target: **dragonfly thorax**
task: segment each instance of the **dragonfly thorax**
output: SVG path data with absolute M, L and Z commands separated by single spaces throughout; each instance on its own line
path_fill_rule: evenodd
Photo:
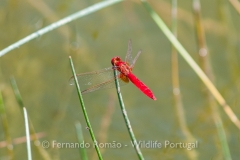
M 131 71 L 132 70 L 130 66 L 125 62 L 122 61 L 120 57 L 117 56 L 117 57 L 112 58 L 111 62 L 113 66 L 116 66 L 118 71 L 127 76 Z
M 118 70 L 123 74 L 127 76 L 131 71 L 131 68 L 128 66 L 130 65 L 128 65 L 124 62 L 122 63 L 117 67 L 119 67 Z

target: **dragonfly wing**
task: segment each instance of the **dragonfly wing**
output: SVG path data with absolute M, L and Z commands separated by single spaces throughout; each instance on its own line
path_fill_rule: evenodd
M 102 89 L 111 88 L 113 88 L 115 85 L 115 78 L 119 78 L 120 77 L 120 73 L 118 71 L 117 77 L 114 76 L 113 69 L 114 68 L 110 67 L 97 71 L 80 74 L 77 74 L 77 78 L 79 85 L 80 83 L 81 91 L 83 94 L 91 92 Z M 70 85 L 73 85 L 74 83 L 74 77 L 71 77 L 69 81 Z M 121 79 L 120 82 L 119 80 L 121 86 L 125 84 Z
M 131 69 L 132 67 L 133 69 L 136 62 L 142 51 L 141 49 L 140 52 L 139 50 L 131 65 Z
M 127 53 L 125 58 L 125 62 L 129 63 L 127 64 L 132 64 L 132 45 L 131 38 L 128 43 L 128 48 Z
M 134 66 L 136 62 L 142 51 L 141 50 L 139 51 L 133 61 L 132 54 L 132 44 L 130 39 L 128 43 L 128 48 L 125 60 L 125 62 L 131 66 L 131 68 L 134 68 Z
M 115 85 L 114 81 L 116 80 L 112 79 L 111 80 L 97 84 L 90 87 L 86 89 L 81 91 L 82 94 L 88 93 L 99 90 L 100 89 L 102 89 L 113 88 Z

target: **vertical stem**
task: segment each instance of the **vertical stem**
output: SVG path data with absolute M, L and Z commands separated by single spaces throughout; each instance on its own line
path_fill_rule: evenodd
M 51 160 L 51 158 L 49 154 L 47 153 L 45 149 L 43 149 L 38 138 L 33 125 L 31 121 L 30 116 L 29 118 L 30 130 L 31 133 L 33 137 L 34 143 L 34 145 L 37 149 L 40 154 L 44 160 Z M 20 93 L 18 87 L 14 78 L 15 77 L 11 77 L 10 79 L 13 90 L 18 103 L 21 108 L 21 111 L 24 107 L 24 104 Z
M 186 135 L 190 134 L 186 126 L 186 123 L 184 111 L 182 104 L 181 95 L 179 84 L 179 80 L 178 63 L 178 57 L 177 52 L 174 46 L 172 46 L 172 77 L 173 93 L 175 104 L 177 111 L 180 127 L 183 132 Z M 172 0 L 172 31 L 176 38 L 177 38 L 177 4 L 177 0 Z
M 126 125 L 131 139 L 132 143 L 134 146 L 134 148 L 137 154 L 139 159 L 142 160 L 144 160 L 144 158 L 142 154 L 138 144 L 137 142 L 131 126 L 129 119 L 127 115 L 127 111 L 126 111 L 122 97 L 120 90 L 119 82 L 117 78 L 115 78 L 115 83 L 118 97 L 121 109 L 125 122 Z M 114 76 L 117 77 L 117 72 L 114 68 Z
M 87 113 L 84 103 L 80 89 L 80 86 L 79 86 L 75 71 L 71 56 L 69 56 L 69 59 L 72 71 L 74 78 L 75 83 L 78 95 L 81 105 L 81 107 L 83 111 L 84 117 L 86 121 L 90 135 L 94 143 L 95 149 L 97 153 L 100 160 L 102 160 L 102 156 L 100 152 L 100 150 L 97 144 L 97 142 L 92 129 Z
M 178 60 L 178 56 L 176 48 L 172 45 L 172 79 L 173 93 L 174 103 L 178 120 L 179 125 L 182 132 L 185 140 L 188 142 L 194 141 L 194 138 L 188 128 L 186 122 L 184 109 L 181 96 L 181 92 L 179 82 Z M 177 0 L 172 0 L 172 31 L 173 35 L 177 38 Z M 197 153 L 194 149 L 192 152 L 187 151 L 187 156 L 188 154 L 189 159 L 197 159 Z
M 227 103 L 220 93 L 211 81 L 207 76 L 192 58 L 190 55 L 177 39 L 175 37 L 171 32 L 163 21 L 151 7 L 145 0 L 142 0 L 142 3 L 151 16 L 158 26 L 163 32 L 169 40 L 175 47 L 178 51 L 179 53 L 186 61 L 190 66 L 203 82 L 209 90 L 214 97 L 222 107 L 229 118 L 235 125 L 239 130 L 240 128 L 240 122 L 238 118 Z
M 232 79 L 231 80 L 232 85 L 238 90 L 240 90 L 240 83 L 238 83 L 240 80 L 240 76 L 239 78 L 240 72 L 239 55 L 238 51 L 239 43 L 239 33 L 238 33 L 236 28 L 233 23 L 234 18 L 233 20 L 230 10 L 230 7 L 227 1 L 225 0 L 218 0 L 219 9 L 220 13 L 220 17 L 222 22 L 222 24 L 226 29 L 226 39 L 224 39 L 223 43 L 226 45 L 223 47 L 227 49 L 224 51 L 226 56 L 229 68 L 228 71 L 230 74 Z
M 201 67 L 210 79 L 212 81 L 214 81 L 214 77 L 210 64 L 206 41 L 205 38 L 205 34 L 203 26 L 201 19 L 201 8 L 199 0 L 193 0 L 193 9 L 195 18 L 196 30 L 198 43 L 199 53 L 200 63 Z M 210 107 L 211 107 L 213 119 L 215 123 L 219 137 L 222 148 L 224 159 L 229 160 L 231 160 L 231 156 L 227 141 L 227 137 L 226 137 L 224 129 L 217 106 L 216 102 L 213 97 L 209 91 L 206 91 L 206 97 L 208 101 Z
M 1 90 L 0 93 L 0 114 L 2 121 L 3 129 L 6 142 L 7 146 L 6 148 L 7 148 L 8 155 L 8 159 L 11 160 L 14 158 L 13 147 L 13 146 L 9 130 L 7 117 L 6 114 L 3 101 L 2 95 L 1 94 Z
M 82 127 L 80 123 L 81 122 L 76 122 L 75 125 L 76 131 L 78 142 L 79 144 L 83 144 L 84 142 L 83 134 L 82 131 Z M 85 148 L 80 147 L 79 150 L 81 158 L 81 160 L 88 160 Z
M 97 137 L 99 142 L 104 143 L 106 143 L 108 136 L 108 130 L 110 125 L 112 121 L 112 117 L 115 109 L 114 102 L 115 104 L 115 97 L 111 94 L 109 94 L 109 98 L 107 107 L 106 107 L 104 115 L 103 114 L 102 119 L 100 123 L 100 129 L 99 129 Z M 100 148 L 100 150 L 102 154 L 104 153 L 106 148 L 102 147 L 104 148 Z M 96 159 L 97 154 L 92 154 L 91 159 Z
M 31 144 L 30 137 L 29 128 L 28 117 L 27 112 L 25 107 L 23 107 L 23 111 L 25 124 L 26 138 L 27 151 L 28 155 L 28 160 L 32 160 L 31 149 Z

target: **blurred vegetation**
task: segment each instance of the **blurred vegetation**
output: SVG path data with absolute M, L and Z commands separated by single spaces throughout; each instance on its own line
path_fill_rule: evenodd
M 133 50 L 134 55 L 141 48 L 142 52 L 132 72 L 147 85 L 155 94 L 157 101 L 153 101 L 143 95 L 132 83 L 122 87 L 121 90 L 125 105 L 137 140 L 164 142 L 168 140 L 172 142 L 184 142 L 184 135 L 179 120 L 172 93 L 172 73 L 171 54 L 172 50 L 170 42 L 152 19 L 140 1 L 134 0 L 118 3 L 76 20 L 31 41 L 8 53 L 0 58 L 0 89 L 3 101 L 6 120 L 0 119 L 8 124 L 9 143 L 13 142 L 13 150 L 15 159 L 27 159 L 26 145 L 24 140 L 25 132 L 24 121 L 9 80 L 13 74 L 17 82 L 25 106 L 40 141 L 78 142 L 74 125 L 76 121 L 81 121 L 83 133 L 86 142 L 92 143 L 83 114 L 79 107 L 79 103 L 76 90 L 67 83 L 72 74 L 67 56 L 72 55 L 76 72 L 80 73 L 94 71 L 111 66 L 110 59 L 115 56 L 125 57 L 128 40 L 132 38 Z M 239 29 L 240 24 L 238 6 L 234 0 L 219 0 L 215 1 L 201 1 L 201 19 L 205 34 L 205 39 L 209 55 L 209 63 L 211 67 L 215 85 L 239 119 L 240 116 L 239 102 L 240 85 L 239 81 L 240 69 L 239 61 L 240 57 L 240 33 Z M 0 3 L 0 50 L 36 31 L 73 13 L 99 2 L 95 0 L 46 1 L 42 0 L 37 1 L 29 0 L 25 1 L 3 0 Z M 194 151 L 198 153 L 198 159 L 213 159 L 220 160 L 224 158 L 213 115 L 206 93 L 206 88 L 186 62 L 179 55 L 178 62 L 179 82 L 186 126 L 191 135 L 198 141 L 199 145 Z M 130 141 L 119 106 L 115 89 L 108 89 L 87 94 L 83 97 L 93 129 L 99 142 L 117 142 L 129 145 L 120 149 L 106 149 L 102 151 L 104 159 L 137 159 Z M 193 1 L 178 1 L 177 11 L 177 37 L 196 62 L 200 64 L 199 54 L 199 43 L 197 38 L 193 7 Z M 217 105 L 232 159 L 238 159 L 240 143 L 239 131 L 220 106 Z M 146 159 L 173 159 L 182 160 L 189 159 L 189 152 L 184 149 L 163 148 L 141 148 L 143 155 Z M 172 24 L 171 2 L 166 0 L 159 1 L 149 0 L 150 5 L 170 28 Z M 80 159 L 79 149 L 64 148 L 60 149 L 50 148 L 46 149 L 52 159 Z M 1 145 L 6 140 L 4 125 L 0 124 L 0 159 L 7 159 L 8 155 L 13 153 Z M 94 147 L 86 149 L 88 159 L 97 159 Z M 37 149 L 32 147 L 32 159 L 42 159 Z

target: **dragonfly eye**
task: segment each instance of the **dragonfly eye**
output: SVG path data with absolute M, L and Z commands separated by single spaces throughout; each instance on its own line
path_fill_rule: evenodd
M 115 65 L 117 62 L 121 61 L 121 58 L 117 56 L 117 57 L 112 58 L 111 63 L 113 64 L 111 65 Z

